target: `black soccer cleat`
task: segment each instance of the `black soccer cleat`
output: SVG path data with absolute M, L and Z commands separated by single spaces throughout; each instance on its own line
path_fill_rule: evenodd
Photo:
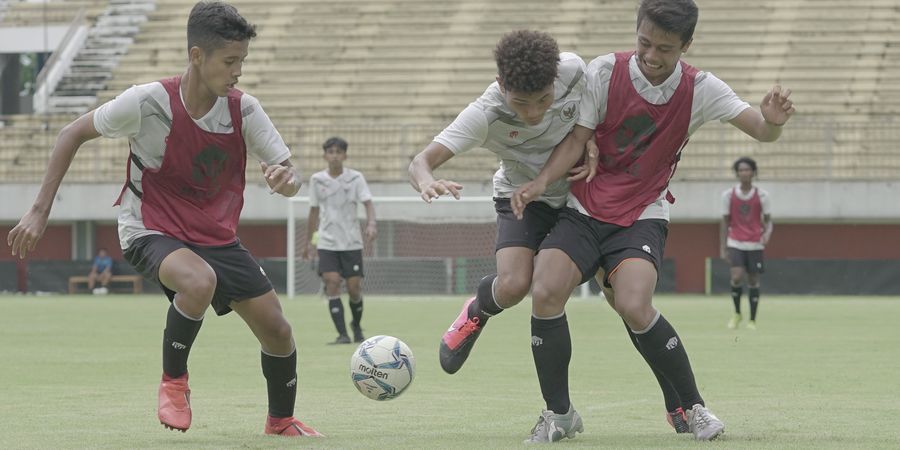
M 364 341 L 365 339 L 361 328 L 358 324 L 354 323 L 351 323 L 351 328 L 353 335 L 353 341 L 356 343 L 360 343 Z
M 348 335 L 342 334 L 344 335 L 339 335 L 333 342 L 329 342 L 328 345 L 346 344 L 350 344 L 351 342 L 350 338 Z
M 667 419 L 668 423 L 672 426 L 677 434 L 688 433 L 690 432 L 690 430 L 686 415 L 683 409 L 679 407 L 675 411 L 667 412 Z
M 457 318 L 442 338 L 440 345 L 439 358 L 442 369 L 449 374 L 454 374 L 460 369 L 468 357 L 482 329 L 481 320 L 478 316 L 469 318 L 468 313 L 469 306 L 476 299 L 473 297 L 465 303 L 462 310 Z

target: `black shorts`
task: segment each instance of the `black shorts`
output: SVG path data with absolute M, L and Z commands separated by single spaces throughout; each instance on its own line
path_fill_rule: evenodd
M 535 201 L 526 205 L 522 220 L 517 219 L 511 210 L 510 198 L 494 198 L 495 208 L 497 215 L 497 233 L 495 251 L 508 247 L 526 247 L 536 251 L 555 224 L 560 210 L 552 207 L 543 202 Z
M 667 220 L 653 219 L 638 220 L 628 227 L 603 222 L 582 214 L 573 208 L 565 208 L 560 212 L 558 222 L 541 245 L 541 249 L 555 248 L 564 251 L 572 260 L 581 272 L 583 282 L 590 280 L 602 266 L 605 272 L 604 285 L 609 288 L 609 275 L 626 259 L 638 258 L 650 261 L 658 271 L 662 261 L 667 233 Z
M 763 250 L 740 250 L 735 248 L 729 247 L 728 252 L 729 259 L 732 267 L 742 267 L 750 274 L 759 274 L 764 273 L 764 261 Z
M 230 303 L 258 297 L 272 290 L 272 284 L 259 264 L 248 251 L 240 243 L 240 239 L 229 245 L 212 247 L 196 246 L 165 235 L 154 234 L 137 238 L 124 253 L 125 259 L 142 275 L 160 285 L 169 299 L 173 302 L 176 292 L 159 282 L 159 268 L 164 258 L 174 251 L 185 247 L 202 258 L 214 270 L 217 282 L 212 301 L 212 305 L 217 315 L 223 315 L 231 312 Z
M 319 259 L 318 268 L 318 273 L 320 276 L 324 273 L 329 272 L 336 272 L 345 279 L 353 277 L 364 277 L 362 250 L 335 251 L 318 249 L 318 254 Z

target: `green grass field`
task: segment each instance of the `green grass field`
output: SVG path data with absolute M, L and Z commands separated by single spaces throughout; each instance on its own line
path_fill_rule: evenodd
M 349 382 L 349 358 L 355 346 L 326 346 L 335 335 L 323 300 L 309 297 L 283 302 L 299 346 L 300 385 L 296 416 L 328 436 L 317 440 L 293 440 L 262 435 L 266 406 L 257 341 L 236 314 L 218 318 L 209 313 L 192 351 L 190 366 L 194 421 L 187 434 L 165 430 L 156 419 L 156 393 L 160 372 L 161 335 L 167 302 L 161 296 L 0 296 L 0 425 L 0 448 L 274 448 L 293 447 L 338 448 L 520 448 L 543 407 L 530 352 L 529 300 L 491 321 L 465 367 L 453 377 L 442 373 L 437 360 L 438 339 L 457 313 L 463 298 L 368 298 L 364 323 L 366 335 L 389 334 L 402 338 L 413 350 L 417 363 L 416 381 L 398 400 L 377 403 L 360 395 Z M 585 448 L 719 447 L 724 448 L 897 448 L 900 444 L 900 348 L 900 298 L 763 297 L 757 331 L 725 329 L 731 306 L 727 297 L 659 296 L 655 304 L 677 328 L 689 352 L 699 385 L 709 407 L 726 423 L 726 433 L 718 442 L 699 444 L 686 435 L 675 435 L 665 422 L 661 397 L 651 373 L 631 345 L 616 314 L 600 299 L 574 300 L 567 307 L 573 339 L 573 359 L 570 371 L 573 403 L 584 419 L 585 432 L 562 445 Z

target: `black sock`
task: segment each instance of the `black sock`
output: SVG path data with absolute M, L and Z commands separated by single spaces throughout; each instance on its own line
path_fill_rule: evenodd
M 635 334 L 626 323 L 625 326 L 632 343 L 644 359 L 645 361 L 651 369 L 658 382 L 664 398 L 664 402 L 667 412 L 673 412 L 682 405 L 677 393 L 671 384 L 650 362 L 643 354 Z
M 688 357 L 681 340 L 672 326 L 660 313 L 655 323 L 647 330 L 641 333 L 635 333 L 640 351 L 650 365 L 660 371 L 671 384 L 685 407 L 690 408 L 695 404 L 705 405 L 698 391 Z
M 293 417 L 297 388 L 296 349 L 288 356 L 274 356 L 261 352 L 261 363 L 263 374 L 267 381 L 268 404 L 269 415 L 274 418 Z
M 344 315 L 344 308 L 340 297 L 338 297 L 329 299 L 329 310 L 333 321 L 337 331 L 341 336 L 347 335 L 346 325 Z
M 351 311 L 352 317 L 352 325 L 359 327 L 360 325 L 363 312 L 363 299 L 361 295 L 357 300 L 351 297 L 348 300 L 348 305 Z
M 732 286 L 731 290 L 731 294 L 734 305 L 735 311 L 737 314 L 741 314 L 741 297 L 743 293 L 743 286 L 741 285 L 739 286 Z
M 759 287 L 750 287 L 748 296 L 750 304 L 750 320 L 755 322 L 759 300 Z
M 469 317 L 478 316 L 481 320 L 482 326 L 487 319 L 500 313 L 504 310 L 498 306 L 493 296 L 493 285 L 494 281 L 497 277 L 497 273 L 483 277 L 479 284 L 476 293 L 476 300 L 470 304 L 469 311 Z
M 180 377 L 187 372 L 187 362 L 190 350 L 202 324 L 202 319 L 194 320 L 187 317 L 177 310 L 173 301 L 167 313 L 166 326 L 164 333 L 162 358 L 163 362 L 163 370 L 166 375 L 172 378 Z
M 550 319 L 531 318 L 532 341 L 532 351 L 541 391 L 547 405 L 547 409 L 559 414 L 566 414 L 570 406 L 570 401 L 568 385 L 568 369 L 572 351 L 571 340 L 566 316 L 564 313 L 561 317 Z

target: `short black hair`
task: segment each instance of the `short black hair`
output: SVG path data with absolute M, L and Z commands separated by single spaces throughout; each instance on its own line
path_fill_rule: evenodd
M 644 19 L 648 19 L 660 28 L 667 32 L 679 35 L 683 45 L 689 42 L 693 36 L 699 14 L 698 8 L 693 0 L 642 0 L 638 10 L 637 27 L 639 27 Z
M 528 93 L 541 91 L 554 82 L 558 74 L 559 50 L 556 40 L 547 33 L 531 30 L 516 30 L 504 35 L 498 43 L 494 51 L 494 55 L 500 81 L 505 89 Z
M 744 163 L 750 166 L 754 175 L 758 174 L 757 173 L 757 164 L 755 160 L 749 157 L 741 157 L 736 160 L 733 165 L 733 169 L 736 174 L 739 168 L 740 164 Z
M 327 151 L 330 147 L 337 146 L 341 151 L 346 152 L 348 148 L 348 144 L 347 141 L 339 137 L 331 137 L 325 141 L 323 145 L 323 151 Z
M 214 50 L 223 47 L 228 41 L 245 41 L 256 37 L 256 26 L 251 24 L 243 17 L 238 12 L 234 6 L 220 1 L 199 1 L 193 8 L 189 16 L 187 28 L 187 38 L 188 50 L 193 47 L 198 47 L 208 54 Z

